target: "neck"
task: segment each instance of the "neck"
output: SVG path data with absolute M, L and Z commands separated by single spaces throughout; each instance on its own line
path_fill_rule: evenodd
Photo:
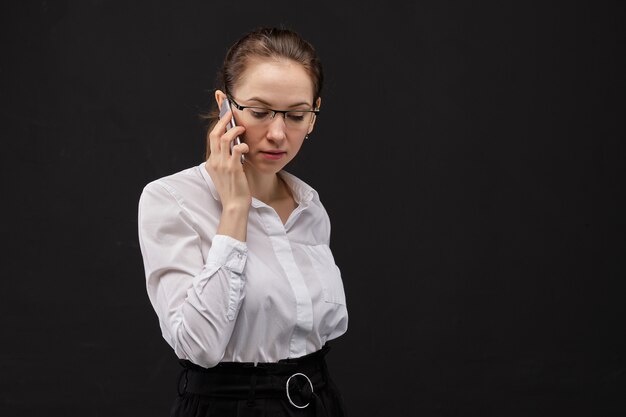
M 285 197 L 286 192 L 287 193 L 286 186 L 280 178 L 278 174 L 260 175 L 254 175 L 246 170 L 246 175 L 252 196 L 266 204 L 271 205 L 272 202 L 279 200 Z

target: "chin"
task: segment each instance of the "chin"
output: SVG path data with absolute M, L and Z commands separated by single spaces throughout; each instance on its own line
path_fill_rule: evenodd
M 287 163 L 269 163 L 266 161 L 255 161 L 253 162 L 249 162 L 247 166 L 257 172 L 261 174 L 275 174 L 282 170 L 288 164 L 289 160 Z

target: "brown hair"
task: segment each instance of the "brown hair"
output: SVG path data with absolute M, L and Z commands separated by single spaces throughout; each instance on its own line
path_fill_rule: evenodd
M 313 83 L 313 103 L 317 102 L 322 90 L 323 78 L 323 73 L 320 60 L 313 46 L 297 33 L 290 29 L 270 27 L 261 27 L 246 34 L 231 46 L 227 52 L 222 67 L 216 77 L 216 88 L 230 94 L 235 84 L 239 81 L 251 58 L 285 58 L 301 64 L 309 74 Z M 219 111 L 216 104 L 213 100 L 210 111 L 200 114 L 200 118 L 207 123 L 207 131 L 211 131 L 217 122 Z M 208 142 L 204 159 L 208 159 L 210 152 L 210 148 Z

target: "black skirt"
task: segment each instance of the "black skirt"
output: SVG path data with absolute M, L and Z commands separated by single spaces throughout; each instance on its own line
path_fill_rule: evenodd
M 276 363 L 253 363 L 223 362 L 212 368 L 204 368 L 185 360 L 178 361 L 183 367 L 178 384 L 178 396 L 170 412 L 170 417 L 223 417 L 264 416 L 271 417 L 288 416 L 343 417 L 347 416 L 340 392 L 330 377 L 324 357 L 330 348 L 326 344 L 321 350 L 299 358 L 282 360 Z

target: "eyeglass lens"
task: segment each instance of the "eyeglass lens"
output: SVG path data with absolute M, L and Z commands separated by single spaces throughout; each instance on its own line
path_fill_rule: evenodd
M 269 109 L 259 108 L 252 108 L 248 107 L 243 109 L 243 114 L 245 122 L 250 125 L 257 125 L 266 123 L 272 120 L 280 114 Z M 306 128 L 311 120 L 313 113 L 304 111 L 289 111 L 287 112 L 281 113 L 284 117 L 285 124 L 291 128 Z

